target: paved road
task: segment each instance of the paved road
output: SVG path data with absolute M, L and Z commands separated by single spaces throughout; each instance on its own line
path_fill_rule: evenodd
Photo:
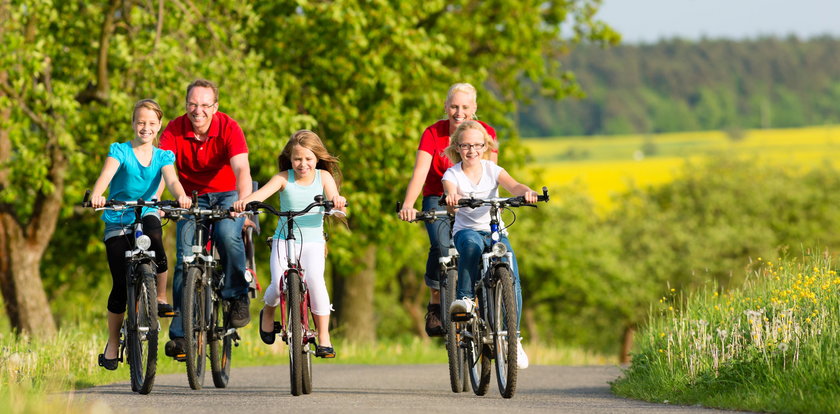
M 344 365 L 326 363 L 313 365 L 313 394 L 296 397 L 289 395 L 289 378 L 287 365 L 263 367 L 234 368 L 228 388 L 216 390 L 208 373 L 203 390 L 195 391 L 189 388 L 185 374 L 158 375 L 153 392 L 147 396 L 131 393 L 129 384 L 125 382 L 76 391 L 72 398 L 94 403 L 95 412 L 188 414 L 235 413 L 247 414 L 287 412 L 291 409 L 305 409 L 328 413 L 369 413 L 373 412 L 430 413 L 504 412 L 509 413 L 705 413 L 723 412 L 696 407 L 683 407 L 664 404 L 653 404 L 619 398 L 610 393 L 608 382 L 620 375 L 620 369 L 613 366 L 572 367 L 534 366 L 520 372 L 516 395 L 510 400 L 501 399 L 494 378 L 487 396 L 479 397 L 470 392 L 456 395 L 449 390 L 448 371 L 446 365 L 412 365 L 390 366 Z

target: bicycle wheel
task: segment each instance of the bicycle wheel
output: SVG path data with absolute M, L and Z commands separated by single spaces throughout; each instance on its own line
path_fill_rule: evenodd
M 230 377 L 232 343 L 234 334 L 229 335 L 225 334 L 227 330 L 225 322 L 229 313 L 228 305 L 217 296 L 213 303 L 213 311 L 211 317 L 211 327 L 209 336 L 211 372 L 214 384 L 216 388 L 226 388 Z
M 301 305 L 300 282 L 300 276 L 298 272 L 294 270 L 289 270 L 286 275 L 286 291 L 287 317 L 287 333 L 289 353 L 291 390 L 291 394 L 295 396 L 300 396 L 302 392 L 303 372 L 303 350 L 301 320 Z
M 136 279 L 134 283 L 129 283 L 128 294 L 128 315 L 126 335 L 127 343 L 127 360 L 129 364 L 132 390 L 141 394 L 148 394 L 152 390 L 155 378 L 159 328 L 157 316 L 157 311 L 155 275 L 149 264 L 141 264 L 136 267 L 135 272 Z
M 483 334 L 479 328 L 479 322 L 475 319 L 467 324 L 467 332 L 464 334 L 469 338 L 466 342 L 465 358 L 467 363 L 470 381 L 473 390 L 476 395 L 482 396 L 486 394 L 489 388 L 491 368 L 488 347 L 481 344 Z
M 441 288 L 441 294 L 440 298 L 441 302 L 441 322 L 445 329 L 449 329 L 451 317 L 449 313 L 449 308 L 456 299 L 457 269 L 453 267 L 449 269 L 443 270 L 445 281 L 442 281 Z
M 446 338 L 446 344 L 449 366 L 450 382 L 451 388 L 454 393 L 459 393 L 467 389 L 466 367 L 464 355 L 464 349 L 461 345 L 461 334 L 458 330 L 463 328 L 465 324 L 451 321 L 448 310 L 449 306 L 455 299 L 455 289 L 457 278 L 457 270 L 451 269 L 446 272 L 446 282 L 442 287 L 445 291 L 441 298 L 442 320 L 446 320 L 447 333 Z
M 312 344 L 307 342 L 303 347 L 303 352 L 301 360 L 302 378 L 302 394 L 310 394 L 312 391 L 312 362 L 311 358 L 314 351 L 312 349 Z
M 205 324 L 205 304 L 207 291 L 202 279 L 202 270 L 197 267 L 190 267 L 187 272 L 182 301 L 183 322 L 186 344 L 186 368 L 189 386 L 196 391 L 202 388 L 205 374 L 207 334 L 207 328 Z
M 494 291 L 493 321 L 491 325 L 494 343 L 496 375 L 500 393 L 505 398 L 511 398 L 515 393 L 518 369 L 517 362 L 517 312 L 513 286 L 511 270 L 506 266 L 499 266 L 494 269 L 496 284 Z

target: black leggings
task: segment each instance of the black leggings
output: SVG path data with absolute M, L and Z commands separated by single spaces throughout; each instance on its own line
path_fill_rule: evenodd
M 113 282 L 112 287 L 108 300 L 107 309 L 111 312 L 116 314 L 125 313 L 127 299 L 126 268 L 127 260 L 125 256 L 125 251 L 130 251 L 133 245 L 133 232 L 125 235 L 117 236 L 105 240 L 106 252 Z M 142 218 L 144 234 L 151 238 L 151 248 L 155 253 L 155 257 L 156 273 L 166 272 L 168 268 L 166 253 L 163 247 L 161 223 L 160 219 L 154 215 L 147 215 Z

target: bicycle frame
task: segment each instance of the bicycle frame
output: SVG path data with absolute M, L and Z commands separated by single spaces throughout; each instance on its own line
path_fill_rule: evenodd
M 202 271 L 202 282 L 211 294 L 206 296 L 204 305 L 205 317 L 201 328 L 205 330 L 209 329 L 213 302 L 221 300 L 221 292 L 224 282 L 224 274 L 216 257 L 217 255 L 215 241 L 212 236 L 213 221 L 229 218 L 229 211 L 217 209 L 203 209 L 193 208 L 188 212 L 194 217 L 187 219 L 193 222 L 195 227 L 193 240 L 190 250 L 191 254 L 183 257 L 185 275 L 190 267 L 199 267 Z M 220 339 L 236 333 L 236 328 L 229 328 L 219 332 L 211 332 L 212 338 L 207 339 Z
M 279 212 L 271 205 L 260 202 L 252 202 L 247 205 L 246 210 L 256 213 L 261 208 L 279 217 L 287 217 L 286 238 L 281 240 L 285 243 L 287 267 L 284 273 L 279 287 L 281 318 L 279 331 L 282 339 L 289 347 L 290 365 L 291 394 L 295 396 L 303 394 L 309 394 L 312 390 L 312 382 L 311 359 L 313 352 L 310 345 L 316 345 L 316 336 L 310 325 L 309 291 L 304 276 L 304 271 L 297 259 L 296 250 L 297 243 L 294 233 L 294 218 L 306 214 L 314 207 L 325 207 L 324 215 L 329 213 L 333 206 L 332 202 L 325 201 L 323 195 L 317 195 L 314 201 L 301 211 L 289 211 Z M 278 239 L 278 255 L 280 248 Z M 274 333 L 278 332 L 276 327 Z
M 489 386 L 490 371 L 489 360 L 495 359 L 497 381 L 502 398 L 511 398 L 515 392 L 517 375 L 517 352 L 519 333 L 517 325 L 518 319 L 513 268 L 513 254 L 501 240 L 502 236 L 501 221 L 501 211 L 508 207 L 535 206 L 526 202 L 524 196 L 506 198 L 475 199 L 471 198 L 458 200 L 458 206 L 473 208 L 484 206 L 490 206 L 490 241 L 482 253 L 479 272 L 479 279 L 475 281 L 474 288 L 478 319 L 467 313 L 452 314 L 453 320 L 466 322 L 459 331 L 463 339 L 462 345 L 467 351 L 471 364 L 469 368 L 473 390 L 478 395 L 485 395 Z M 538 201 L 549 201 L 547 190 L 544 186 L 542 195 L 537 197 Z
M 296 241 L 293 230 L 294 226 L 294 219 L 291 215 L 287 221 L 287 238 L 283 240 L 285 244 L 287 263 L 287 268 L 284 272 L 283 280 L 280 284 L 280 308 L 282 332 L 281 339 L 288 344 L 291 339 L 287 328 L 288 324 L 288 316 L 286 310 L 288 301 L 287 294 L 290 290 L 290 279 L 288 276 L 289 272 L 294 271 L 298 273 L 300 282 L 300 291 L 301 299 L 300 304 L 301 326 L 303 330 L 303 334 L 302 339 L 304 344 L 308 343 L 315 344 L 315 332 L 311 328 L 309 322 L 309 293 L 307 284 L 305 278 L 304 270 L 297 261 L 297 256 L 295 251 Z

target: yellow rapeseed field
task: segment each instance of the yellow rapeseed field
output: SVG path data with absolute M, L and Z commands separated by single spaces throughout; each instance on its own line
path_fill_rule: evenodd
M 578 182 L 584 186 L 600 207 L 610 209 L 612 196 L 624 192 L 632 186 L 645 187 L 669 182 L 679 173 L 687 160 L 694 162 L 726 154 L 804 171 L 827 162 L 837 165 L 840 158 L 840 125 L 832 125 L 792 129 L 749 130 L 739 139 L 732 139 L 722 131 L 688 132 L 663 134 L 534 139 L 524 139 L 523 143 L 530 151 L 532 160 L 525 169 L 529 179 L 537 185 L 558 186 Z

